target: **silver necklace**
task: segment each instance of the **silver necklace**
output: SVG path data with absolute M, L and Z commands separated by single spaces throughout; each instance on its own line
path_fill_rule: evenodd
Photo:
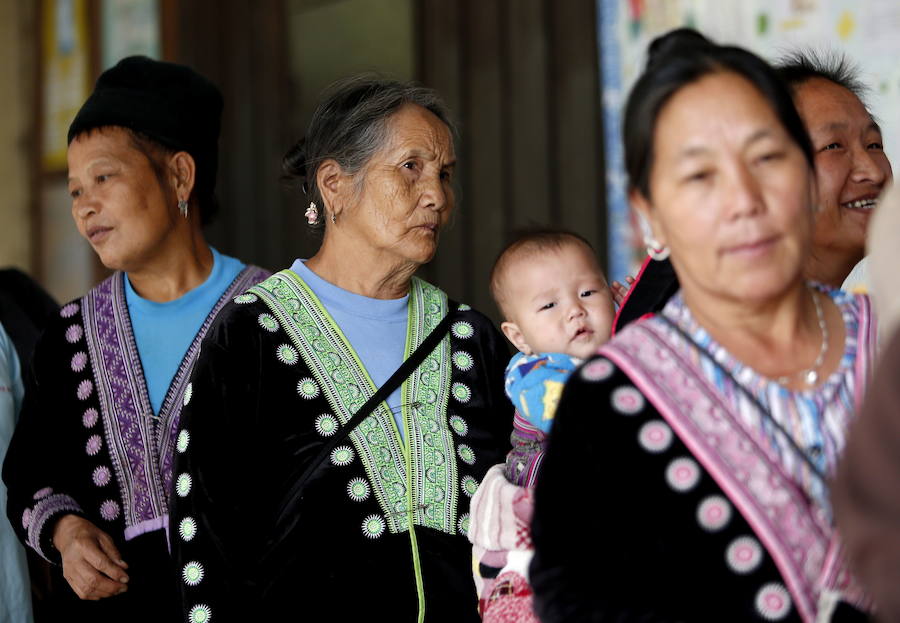
M 829 340 L 827 326 L 824 317 L 824 312 L 821 304 L 813 289 L 808 287 L 812 297 L 816 313 L 819 328 L 822 335 L 822 343 L 818 354 L 811 367 L 800 372 L 805 383 L 811 387 L 815 385 L 819 378 L 818 370 L 822 365 L 828 349 L 828 344 Z M 789 380 L 789 376 L 782 376 L 777 379 L 778 383 L 783 385 L 787 384 Z

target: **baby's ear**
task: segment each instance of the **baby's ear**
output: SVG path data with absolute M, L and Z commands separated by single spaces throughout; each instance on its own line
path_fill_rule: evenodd
M 505 321 L 500 324 L 501 329 L 504 334 L 514 346 L 519 351 L 527 355 L 533 354 L 531 349 L 526 342 L 522 332 L 516 323 L 507 321 Z

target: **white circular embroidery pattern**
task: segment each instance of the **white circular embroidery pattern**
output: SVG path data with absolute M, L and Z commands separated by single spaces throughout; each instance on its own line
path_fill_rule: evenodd
M 335 434 L 338 428 L 338 422 L 334 416 L 326 413 L 318 416 L 315 421 L 315 429 L 322 437 L 329 437 Z
M 462 403 L 467 403 L 471 398 L 471 391 L 468 386 L 459 382 L 455 382 L 451 388 L 451 392 L 456 400 Z
M 98 454 L 102 447 L 102 438 L 98 435 L 91 435 L 87 441 L 85 448 L 86 453 L 90 456 L 94 456 Z
M 454 364 L 460 371 L 470 371 L 474 365 L 474 361 L 472 357 L 468 352 L 462 351 L 457 351 L 452 358 Z
M 354 450 L 348 446 L 345 445 L 336 447 L 332 451 L 330 457 L 331 462 L 336 466 L 345 466 L 351 463 L 354 458 Z
M 183 406 L 187 406 L 191 400 L 193 391 L 192 382 L 189 382 L 186 387 L 184 392 L 183 399 Z
M 90 428 L 94 426 L 98 421 L 99 417 L 97 410 L 93 408 L 88 408 L 84 413 L 82 418 L 82 422 L 85 428 Z
M 100 510 L 100 514 L 103 519 L 109 521 L 114 521 L 119 515 L 119 507 L 118 503 L 112 500 L 106 500 L 101 505 Z
M 190 434 L 186 429 L 182 429 L 179 433 L 177 437 L 176 444 L 176 449 L 179 453 L 183 453 L 187 450 L 190 440 Z
M 110 481 L 111 477 L 111 473 L 108 467 L 104 466 L 98 466 L 94 471 L 92 475 L 92 480 L 95 485 L 99 487 L 107 485 Z
M 258 321 L 259 325 L 265 330 L 269 332 L 276 332 L 279 328 L 279 324 L 275 318 L 271 315 L 267 313 L 259 314 Z
M 386 525 L 382 517 L 376 514 L 372 514 L 365 518 L 362 524 L 363 533 L 367 538 L 374 539 L 378 538 L 384 533 Z
M 247 293 L 239 295 L 233 299 L 235 303 L 240 304 L 248 304 L 256 302 L 258 300 L 257 296 L 251 293 Z
M 750 573 L 758 568 L 763 558 L 763 551 L 761 546 L 756 539 L 748 536 L 742 536 L 734 540 L 728 547 L 726 551 L 726 561 L 731 570 L 737 574 L 744 575 Z
M 458 522 L 458 529 L 461 534 L 467 537 L 470 523 L 470 517 L 469 513 L 464 513 L 460 518 Z
M 179 523 L 179 534 L 184 541 L 188 542 L 192 540 L 196 534 L 197 530 L 197 522 L 191 517 L 184 517 Z
M 83 371 L 86 366 L 87 360 L 87 355 L 84 351 L 79 351 L 73 355 L 71 362 L 71 367 L 72 371 L 77 373 Z
M 458 455 L 461 460 L 470 465 L 474 464 L 476 459 L 475 454 L 471 447 L 465 444 L 460 444 L 457 450 Z
M 297 363 L 299 357 L 295 348 L 287 344 L 282 344 L 276 348 L 276 355 L 279 361 L 287 365 L 293 365 Z
M 673 437 L 673 433 L 670 427 L 664 422 L 660 420 L 654 420 L 644 424 L 639 431 L 638 438 L 640 444 L 646 451 L 656 454 L 666 451 L 671 445 Z
M 78 304 L 74 303 L 70 303 L 61 308 L 60 312 L 60 316 L 64 318 L 69 318 L 73 316 L 78 312 L 79 308 Z
M 611 403 L 614 409 L 620 413 L 626 415 L 633 415 L 639 412 L 643 409 L 645 402 L 643 395 L 633 386 L 624 386 L 618 388 L 612 392 L 611 399 Z
M 79 383 L 76 393 L 77 397 L 81 400 L 85 400 L 91 396 L 93 389 L 93 383 L 89 380 L 84 380 Z
M 763 586 L 757 594 L 755 601 L 756 609 L 763 618 L 769 621 L 778 621 L 783 619 L 787 616 L 791 609 L 792 603 L 787 589 L 780 583 L 770 583 Z
M 612 374 L 614 370 L 613 364 L 607 358 L 600 358 L 585 365 L 581 371 L 581 375 L 584 380 L 591 382 L 598 382 L 608 379 Z
M 192 485 L 192 479 L 190 475 L 186 473 L 181 473 L 176 480 L 176 492 L 179 497 L 186 497 L 190 492 Z
M 69 343 L 73 344 L 79 341 L 83 335 L 83 330 L 81 326 L 77 324 L 73 324 L 66 329 L 65 334 L 65 338 Z
M 697 514 L 697 521 L 703 529 L 709 532 L 716 532 L 721 530 L 729 523 L 732 513 L 731 504 L 722 496 L 714 495 L 704 499 L 698 507 Z
M 297 385 L 297 391 L 300 397 L 308 400 L 313 399 L 319 396 L 320 390 L 318 384 L 311 378 L 307 377 L 300 380 Z
M 206 604 L 200 604 L 192 607 L 189 613 L 189 623 L 208 623 L 211 619 L 211 610 Z
M 458 321 L 453 324 L 451 330 L 455 337 L 461 339 L 466 339 L 470 337 L 474 334 L 474 329 L 470 323 L 466 321 Z
M 204 576 L 204 570 L 202 565 L 196 561 L 190 561 L 183 566 L 182 577 L 185 583 L 189 586 L 196 586 L 201 582 Z
M 682 457 L 673 460 L 667 468 L 665 476 L 668 483 L 674 490 L 683 493 L 689 491 L 698 483 L 700 476 L 700 469 L 696 462 L 692 459 L 686 457 Z
M 353 501 L 360 502 L 364 501 L 369 498 L 370 492 L 370 487 L 367 481 L 362 478 L 353 478 L 348 484 L 347 491 L 348 495 Z
M 463 478 L 461 483 L 461 487 L 463 491 L 468 497 L 472 497 L 477 491 L 479 484 L 477 480 L 471 476 L 468 475 Z
M 454 415 L 449 418 L 449 423 L 454 432 L 461 436 L 465 436 L 468 432 L 468 426 L 464 419 L 458 415 Z

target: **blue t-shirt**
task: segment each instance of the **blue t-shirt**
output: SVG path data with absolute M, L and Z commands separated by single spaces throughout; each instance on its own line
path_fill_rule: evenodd
M 297 259 L 290 268 L 309 286 L 327 310 L 352 346 L 376 387 L 381 387 L 403 362 L 408 322 L 408 295 L 401 298 L 388 300 L 371 298 L 347 291 L 321 278 L 305 266 L 305 260 Z M 405 438 L 405 432 L 402 419 L 401 391 L 399 387 L 385 400 L 392 412 L 400 434 Z
M 245 266 L 241 261 L 221 254 L 212 247 L 213 267 L 205 282 L 177 299 L 162 303 L 146 300 L 136 293 L 126 274 L 124 278 L 127 305 L 154 415 L 158 415 L 167 392 L 183 358 L 212 308 Z

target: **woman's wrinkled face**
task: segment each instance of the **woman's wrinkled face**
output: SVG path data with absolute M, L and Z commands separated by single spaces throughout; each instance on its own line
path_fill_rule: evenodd
M 857 259 L 863 258 L 869 218 L 876 205 L 878 195 L 892 178 L 891 166 L 883 149 L 881 131 L 859 98 L 847 89 L 828 80 L 814 77 L 798 87 L 794 95 L 795 103 L 810 135 L 815 154 L 819 203 L 813 239 L 813 253 L 842 252 Z
M 68 149 L 68 187 L 72 200 L 72 214 L 79 232 L 91 245 L 106 267 L 117 270 L 132 271 L 141 268 L 158 253 L 165 239 L 174 229 L 177 217 L 173 208 L 176 199 L 168 197 L 161 185 L 147 156 L 134 147 L 127 131 L 118 127 L 107 127 L 81 136 L 72 141 Z
M 813 183 L 809 164 L 798 145 L 790 137 L 766 99 L 748 80 L 734 73 L 722 71 L 708 75 L 678 91 L 662 108 L 655 127 L 649 199 L 634 193 L 635 206 L 646 214 L 657 240 L 671 249 L 671 258 L 685 293 L 702 291 L 708 295 L 743 301 L 764 300 L 777 294 L 797 280 L 809 249 L 812 221 L 811 199 Z
M 399 109 L 388 121 L 387 137 L 384 147 L 370 159 L 361 172 L 361 187 L 353 205 L 338 215 L 337 229 L 341 234 L 354 236 L 359 244 L 367 246 L 390 262 L 423 264 L 431 260 L 436 252 L 440 230 L 446 225 L 454 206 L 454 195 L 451 183 L 456 159 L 451 135 L 448 127 L 435 115 L 422 107 L 408 104 Z

